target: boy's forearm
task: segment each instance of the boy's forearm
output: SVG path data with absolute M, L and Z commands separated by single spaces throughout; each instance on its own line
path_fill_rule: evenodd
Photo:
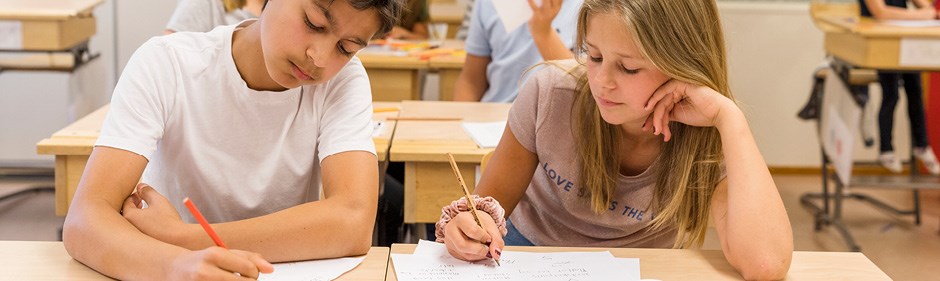
M 171 262 L 180 254 L 186 251 L 185 249 L 156 240 L 142 233 L 108 206 L 78 206 L 74 203 L 63 227 L 63 240 L 66 250 L 72 257 L 86 265 L 106 275 L 119 279 L 132 279 L 151 278 L 155 280 L 165 279 L 167 272 L 172 266 Z
M 554 60 L 569 59 L 574 57 L 571 51 L 565 46 L 557 32 L 554 30 L 548 29 L 550 30 L 536 31 L 532 33 L 533 40 L 544 61 Z
M 485 77 L 483 83 L 476 83 L 470 82 L 471 78 L 465 77 L 463 72 L 458 78 L 455 83 L 453 99 L 455 101 L 465 101 L 480 102 L 485 91 L 483 87 L 485 83 Z
M 377 200 L 359 200 L 358 203 L 344 202 L 342 198 L 332 198 L 303 204 L 264 216 L 238 221 L 212 225 L 223 241 L 231 248 L 259 253 L 269 262 L 278 262 L 341 257 L 365 254 L 371 245 L 372 232 L 376 213 Z M 185 247 L 192 249 L 198 249 L 212 246 L 212 242 L 205 233 L 196 233 Z

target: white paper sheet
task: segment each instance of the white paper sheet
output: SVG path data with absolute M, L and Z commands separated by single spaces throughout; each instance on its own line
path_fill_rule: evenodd
M 843 184 L 849 185 L 852 172 L 855 138 L 859 135 L 858 130 L 862 114 L 862 110 L 855 102 L 848 89 L 836 73 L 828 68 L 824 89 L 821 120 L 820 136 L 824 152 L 833 163 L 838 177 Z
M 532 16 L 532 10 L 527 1 L 528 0 L 498 0 L 492 2 L 504 26 L 506 33 L 509 33 L 528 21 Z M 535 0 L 536 5 L 541 6 L 542 0 Z
M 915 67 L 919 66 L 926 67 L 931 67 L 940 66 L 940 40 L 928 38 L 902 38 L 900 42 L 899 63 L 902 66 L 910 66 Z
M 462 126 L 474 141 L 480 148 L 493 148 L 497 146 L 506 126 L 506 121 L 500 121 L 498 122 L 463 122 Z
M 0 20 L 0 49 L 5 50 L 18 50 L 22 49 L 22 25 L 21 21 Z
M 372 137 L 376 137 L 380 136 L 384 133 L 385 129 L 385 122 L 381 121 L 373 121 L 373 130 Z
M 299 280 L 322 281 L 332 280 L 351 270 L 360 264 L 365 259 L 365 255 L 358 257 L 349 257 L 343 258 L 281 263 L 274 264 L 275 271 L 271 274 L 263 274 L 257 279 L 270 281 L 279 280 Z
M 421 241 L 412 255 L 404 254 L 392 254 L 396 275 L 399 281 L 424 280 L 465 280 L 469 281 L 490 280 L 556 280 L 560 281 L 601 280 L 639 280 L 639 260 L 634 258 L 614 258 L 609 251 L 593 252 L 567 252 L 543 253 L 504 251 L 501 260 L 501 266 L 497 266 L 492 260 L 473 262 L 461 261 L 449 255 L 443 244 L 425 241 Z

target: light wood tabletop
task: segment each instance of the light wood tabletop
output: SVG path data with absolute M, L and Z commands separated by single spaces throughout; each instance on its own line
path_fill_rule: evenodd
M 619 248 L 536 247 L 506 246 L 505 250 L 535 252 L 592 251 L 610 251 L 615 257 L 640 259 L 640 274 L 642 279 L 673 280 L 741 280 L 742 278 L 726 260 L 720 250 L 658 249 Z M 856 252 L 814 252 L 798 251 L 793 253 L 793 258 L 786 280 L 892 280 L 863 254 Z M 415 251 L 416 244 L 393 244 L 390 252 L 394 254 L 411 254 Z M 389 258 L 386 281 L 397 281 L 392 259 Z
M 94 145 L 99 135 L 102 124 L 107 114 L 108 104 L 101 108 L 58 131 L 49 138 L 44 139 L 37 143 L 37 153 L 44 155 L 55 155 L 55 189 L 56 215 L 65 216 Z M 386 158 L 393 131 L 397 122 L 385 119 L 392 117 L 398 117 L 400 110 L 373 113 L 373 120 L 385 122 L 384 130 L 378 135 L 373 137 L 378 159 L 382 160 Z M 393 102 L 373 102 L 373 109 L 400 108 L 400 104 Z
M 390 151 L 390 161 L 405 162 L 404 219 L 406 223 L 431 223 L 439 220 L 441 207 L 460 197 L 461 192 L 445 153 L 452 153 L 469 188 L 475 187 L 476 169 L 482 159 L 493 148 L 479 148 L 461 126 L 461 122 L 489 122 L 506 120 L 511 104 L 505 103 L 454 102 L 436 101 L 403 101 L 401 116 L 410 118 L 433 117 L 452 117 L 463 118 L 458 121 L 399 121 Z
M 62 242 L 8 241 L 0 241 L 0 268 L 3 272 L 2 280 L 66 280 L 79 281 L 102 280 L 114 280 L 101 274 L 73 259 L 66 251 Z M 336 280 L 370 280 L 377 281 L 385 279 L 389 253 L 389 247 L 372 247 L 362 263 Z
M 22 0 L 0 0 L 0 19 L 7 20 L 63 20 L 75 17 L 89 15 L 94 7 L 101 4 L 105 0 L 30 0 L 26 1 Z
M 882 70 L 899 70 L 936 71 L 940 70 L 940 60 L 907 62 L 901 60 L 905 52 L 915 52 L 923 49 L 922 45 L 933 46 L 940 46 L 940 27 L 905 27 L 892 25 L 867 18 L 836 16 L 822 16 L 817 19 L 826 26 L 825 35 L 825 48 L 828 53 L 857 67 Z M 930 47 L 928 53 L 937 51 L 938 47 Z M 905 51 L 904 44 L 911 46 Z

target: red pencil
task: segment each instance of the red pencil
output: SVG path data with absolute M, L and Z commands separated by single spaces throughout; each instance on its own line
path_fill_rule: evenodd
M 211 227 L 207 221 L 191 200 L 187 196 L 183 201 L 186 206 L 195 218 L 208 234 L 217 246 L 227 249 L 227 247 L 218 236 Z

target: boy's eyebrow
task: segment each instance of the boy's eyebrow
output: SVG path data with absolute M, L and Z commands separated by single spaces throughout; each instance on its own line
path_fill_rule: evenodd
M 360 45 L 362 47 L 366 47 L 368 44 L 366 40 L 356 37 L 349 39 L 349 40 L 356 44 Z
M 326 19 L 331 26 L 335 26 L 336 24 L 335 20 L 330 12 L 327 7 L 323 5 L 320 1 L 316 0 L 312 0 L 314 3 L 320 10 L 323 14 Z
M 335 26 L 336 24 L 335 20 L 330 12 L 327 7 L 322 4 L 320 0 L 311 0 L 321 11 L 328 22 L 330 26 Z M 361 38 L 355 37 L 349 40 L 356 44 L 360 45 L 361 47 L 365 47 L 368 45 L 367 41 Z

